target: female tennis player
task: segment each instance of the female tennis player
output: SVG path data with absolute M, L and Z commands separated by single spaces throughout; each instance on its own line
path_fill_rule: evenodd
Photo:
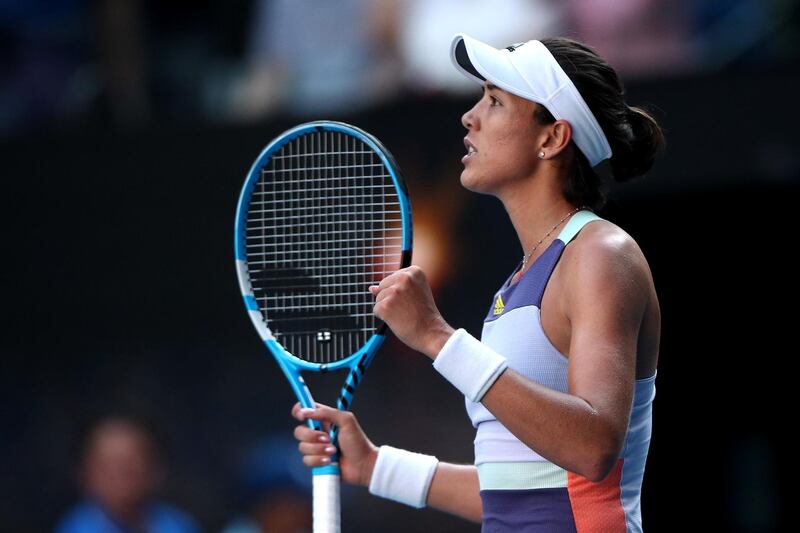
M 483 96 L 461 119 L 467 131 L 461 184 L 469 190 L 498 197 L 509 214 L 524 252 L 519 265 L 496 293 L 485 318 L 481 340 L 449 325 L 438 312 L 423 271 L 414 266 L 395 272 L 370 289 L 376 297 L 374 311 L 406 345 L 432 358 L 434 367 L 465 395 L 467 412 L 476 429 L 474 466 L 450 464 L 433 457 L 370 443 L 354 416 L 322 405 L 310 410 L 294 406 L 293 415 L 300 420 L 313 419 L 339 426 L 342 476 L 348 482 L 368 486 L 371 493 L 418 507 L 427 505 L 481 523 L 483 532 L 641 532 L 640 493 L 649 445 L 660 332 L 660 309 L 648 263 L 633 238 L 616 225 L 594 214 L 606 201 L 595 166 L 607 158 L 616 181 L 625 181 L 648 172 L 665 141 L 656 121 L 643 110 L 626 105 L 622 85 L 613 69 L 585 45 L 563 38 L 530 41 L 499 50 L 464 35 L 456 35 L 450 52 L 459 71 L 483 84 Z M 335 451 L 324 433 L 300 424 L 294 431 L 307 466 L 325 465 Z

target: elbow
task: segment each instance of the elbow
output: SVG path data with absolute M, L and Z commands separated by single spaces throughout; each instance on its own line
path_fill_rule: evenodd
M 582 474 L 585 478 L 592 482 L 597 483 L 601 482 L 606 479 L 613 469 L 616 462 L 616 457 L 613 458 L 609 457 L 604 457 L 593 462 L 584 469 L 586 470 Z
M 468 516 L 467 520 L 476 524 L 482 524 L 482 509 L 479 509 L 477 513 L 473 513 Z
M 607 478 L 614 469 L 620 456 L 622 446 L 616 442 L 603 446 L 598 446 L 588 454 L 588 460 L 584 466 L 583 471 L 579 474 L 591 481 L 597 483 L 601 482 Z
M 466 519 L 478 524 L 482 524 L 483 520 L 482 499 L 480 496 L 474 501 L 474 505 L 471 506 L 470 512 Z

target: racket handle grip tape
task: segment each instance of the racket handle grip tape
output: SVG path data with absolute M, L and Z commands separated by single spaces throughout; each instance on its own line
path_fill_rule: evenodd
M 340 477 L 338 473 L 338 466 L 331 465 L 330 467 L 319 467 L 314 469 L 313 482 L 313 533 L 341 533 L 340 520 Z M 326 473 L 328 469 L 335 469 L 336 473 Z

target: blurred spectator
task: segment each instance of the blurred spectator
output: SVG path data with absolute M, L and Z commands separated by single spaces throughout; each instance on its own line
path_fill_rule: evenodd
M 86 498 L 70 510 L 55 529 L 56 533 L 197 533 L 198 529 L 193 520 L 184 512 L 157 499 L 156 495 L 163 477 L 163 471 L 155 436 L 143 423 L 131 418 L 115 417 L 102 420 L 92 427 L 84 444 L 80 478 L 80 483 Z
M 87 67 L 91 50 L 91 14 L 89 0 L 27 0 L 23 2 L 11 0 L 0 0 L 0 137 L 72 116 L 86 106 L 93 90 L 93 75 Z
M 339 113 L 351 113 L 385 100 L 397 91 L 397 71 L 394 38 L 396 0 L 338 0 L 334 2 L 323 0 L 259 0 L 256 5 L 245 72 L 230 85 L 227 106 L 220 114 L 237 119 L 257 119 L 277 110 L 284 113 L 307 116 L 320 116 Z
M 616 0 L 612 2 L 605 0 L 567 0 L 564 4 L 566 11 L 568 35 L 575 34 L 574 36 L 590 45 L 616 69 L 627 75 L 639 75 L 644 76 L 685 71 L 696 66 L 697 55 L 692 37 L 693 26 L 692 7 L 693 2 L 669 0 Z
M 701 63 L 709 71 L 719 70 L 740 62 L 748 63 L 759 66 L 785 55 L 787 50 L 794 49 L 795 55 L 798 47 L 791 45 L 792 41 L 796 42 L 796 37 L 792 37 L 793 30 L 792 11 L 797 11 L 797 3 L 790 0 L 695 0 L 694 4 L 695 16 L 697 20 L 697 40 L 701 55 Z
M 702 69 L 714 71 L 732 66 L 761 67 L 780 61 L 796 61 L 800 8 L 793 0 L 493 0 L 227 0 L 0 0 L 0 138 L 65 125 L 105 124 L 128 129 L 166 119 L 191 120 L 197 118 L 257 120 L 274 113 L 306 117 L 333 117 L 368 109 L 402 95 L 402 91 L 459 93 L 475 90 L 475 85 L 451 68 L 446 50 L 453 34 L 461 31 L 498 46 L 557 34 L 577 37 L 594 47 L 628 78 L 685 74 Z
M 144 27 L 145 21 L 144 0 L 103 0 L 97 4 L 97 22 L 98 20 L 100 62 L 109 113 L 114 122 L 124 127 L 143 123 L 150 119 L 151 105 L 148 87 L 146 53 Z
M 478 90 L 475 83 L 467 79 L 451 66 L 448 50 L 454 34 L 462 32 L 496 46 L 507 46 L 514 43 L 557 34 L 560 30 L 558 6 L 559 2 L 548 0 L 499 0 L 488 2 L 481 0 L 408 0 L 403 2 L 402 23 L 399 46 L 406 66 L 406 82 L 411 89 L 421 92 L 474 92 Z
M 243 512 L 224 529 L 222 533 L 305 533 L 311 531 L 312 523 L 311 494 L 311 477 L 308 468 L 303 465 L 296 441 L 288 437 L 267 437 L 256 444 L 246 453 L 239 466 L 238 479 L 239 498 Z
M 146 76 L 143 0 L 35 0 L 23 2 L 0 0 L 0 136 L 29 131 L 81 118 L 101 108 L 114 123 L 124 126 L 145 122 L 151 113 Z

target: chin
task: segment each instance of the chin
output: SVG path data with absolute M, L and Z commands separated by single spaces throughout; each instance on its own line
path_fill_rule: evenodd
M 488 190 L 486 186 L 486 180 L 483 180 L 479 177 L 465 169 L 462 172 L 460 176 L 460 184 L 466 189 L 472 192 L 483 194 L 492 194 L 492 191 Z

